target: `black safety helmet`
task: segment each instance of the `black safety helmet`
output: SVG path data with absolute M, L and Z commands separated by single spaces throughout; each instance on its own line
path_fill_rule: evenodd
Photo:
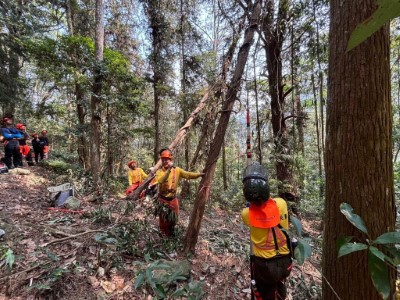
M 262 203 L 269 199 L 270 193 L 268 181 L 268 177 L 266 169 L 260 164 L 256 162 L 249 164 L 244 171 L 243 178 L 243 192 L 245 197 L 248 202 L 258 203 Z

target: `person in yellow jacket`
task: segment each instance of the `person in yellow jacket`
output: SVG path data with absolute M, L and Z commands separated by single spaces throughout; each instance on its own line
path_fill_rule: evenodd
M 267 172 L 263 166 L 257 163 L 253 163 L 246 168 L 243 181 L 243 192 L 245 197 L 249 204 L 248 208 L 243 209 L 242 214 L 242 219 L 245 225 L 250 227 L 251 244 L 252 254 L 251 260 L 252 292 L 256 300 L 270 300 L 285 299 L 287 293 L 285 284 L 285 280 L 290 274 L 292 267 L 292 262 L 289 238 L 281 228 L 285 230 L 289 229 L 288 213 L 286 201 L 281 198 L 270 198 Z
M 189 172 L 173 165 L 173 158 L 172 151 L 167 148 L 160 150 L 160 158 L 162 162 L 162 168 L 157 171 L 151 184 L 153 187 L 156 183 L 158 186 L 157 213 L 159 217 L 159 224 L 161 232 L 165 235 L 169 237 L 174 235 L 174 231 L 179 215 L 179 202 L 176 194 L 179 182 L 181 178 L 188 179 L 195 179 L 204 175 L 205 173 Z
M 128 176 L 129 186 L 126 190 L 125 193 L 127 195 L 131 194 L 148 176 L 143 170 L 142 168 L 137 167 L 137 163 L 135 160 L 131 160 L 128 164 L 129 170 L 127 176 Z

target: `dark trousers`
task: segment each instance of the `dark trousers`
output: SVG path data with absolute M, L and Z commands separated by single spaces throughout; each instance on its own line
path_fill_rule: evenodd
M 34 147 L 35 161 L 37 164 L 39 160 L 39 156 L 40 156 L 40 160 L 43 160 L 44 156 L 44 152 L 43 147 Z
M 255 293 L 256 299 L 269 300 L 282 300 L 286 298 L 287 292 L 285 284 L 285 280 L 289 275 L 291 271 L 292 267 L 292 260 L 289 254 L 285 256 L 278 257 L 267 259 L 263 258 L 254 256 L 252 258 L 252 267 L 253 279 L 255 280 L 257 292 Z
M 8 141 L 5 147 L 5 155 L 4 162 L 9 169 L 15 167 L 23 166 L 22 165 L 22 156 L 20 152 L 18 140 L 12 140 Z

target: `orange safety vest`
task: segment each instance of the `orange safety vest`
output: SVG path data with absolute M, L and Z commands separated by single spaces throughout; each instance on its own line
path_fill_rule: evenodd
M 249 210 L 249 222 L 251 226 L 258 228 L 268 229 L 266 232 L 267 234 L 265 242 L 262 244 L 258 244 L 252 243 L 255 247 L 261 250 L 271 251 L 276 250 L 279 254 L 279 249 L 287 245 L 287 237 L 279 227 L 280 219 L 280 214 L 279 207 L 273 199 L 269 199 L 264 203 L 260 206 L 254 205 L 250 205 Z
M 280 214 L 279 209 L 276 203 L 273 199 L 269 199 L 264 203 L 260 206 L 254 205 L 250 205 L 249 210 L 249 221 L 251 226 L 259 228 L 271 228 L 278 225 L 280 222 Z

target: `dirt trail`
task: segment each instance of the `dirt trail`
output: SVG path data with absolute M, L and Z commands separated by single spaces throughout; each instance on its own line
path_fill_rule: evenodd
M 151 253 L 168 260 L 184 259 L 179 252 L 189 213 L 183 209 L 177 238 L 170 240 L 165 240 L 158 234 L 157 221 L 152 215 L 152 205 L 151 200 L 128 204 L 117 197 L 108 199 L 102 206 L 89 201 L 89 197 L 80 197 L 85 215 L 47 210 L 51 205 L 46 188 L 53 185 L 48 179 L 50 174 L 46 169 L 36 166 L 29 168 L 31 174 L 25 175 L 0 174 L 0 228 L 6 231 L 6 235 L 0 240 L 0 255 L 11 249 L 15 258 L 15 262 L 10 270 L 3 259 L 0 265 L 0 299 L 153 299 L 145 288 L 134 289 L 134 283 L 138 270 L 137 261 L 144 261 L 144 253 Z M 206 210 L 206 215 L 203 221 L 195 256 L 189 258 L 191 265 L 191 280 L 201 281 L 204 294 L 203 299 L 250 299 L 249 285 L 248 240 L 247 230 L 242 227 L 238 212 L 233 215 L 221 210 Z M 318 299 L 320 295 L 320 275 L 310 263 L 306 262 L 302 267 L 296 265 L 288 281 L 289 299 Z M 95 237 L 98 231 L 110 231 L 121 235 L 121 228 L 115 224 L 128 224 L 123 229 L 131 225 L 138 231 L 127 231 L 130 235 L 126 244 L 106 245 L 96 242 Z M 130 249 L 130 254 L 114 255 L 119 248 Z M 319 259 L 317 251 L 312 260 L 314 265 L 319 269 Z M 316 226 L 303 220 L 306 229 Z M 316 236 L 320 233 L 316 230 L 312 235 Z M 130 210 L 127 215 L 127 205 Z M 92 232 L 78 235 L 88 231 Z

